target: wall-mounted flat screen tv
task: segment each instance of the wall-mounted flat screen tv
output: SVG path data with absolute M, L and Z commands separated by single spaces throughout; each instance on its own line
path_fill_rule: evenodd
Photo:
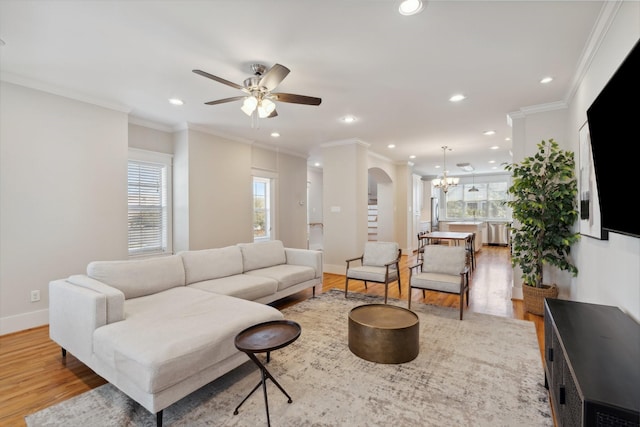
M 636 237 L 640 237 L 640 215 L 638 215 L 636 194 L 640 191 L 640 161 L 636 154 L 640 144 L 640 41 L 637 41 L 629 53 L 588 109 L 587 114 L 596 182 L 599 197 L 602 228 L 608 231 Z

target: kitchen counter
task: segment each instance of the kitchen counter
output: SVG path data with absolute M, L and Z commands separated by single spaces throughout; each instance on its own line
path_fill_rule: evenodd
M 482 249 L 483 243 L 483 229 L 486 223 L 483 221 L 463 221 L 459 222 L 451 222 L 447 223 L 449 231 L 456 232 L 473 232 L 475 235 L 475 251 L 477 252 Z

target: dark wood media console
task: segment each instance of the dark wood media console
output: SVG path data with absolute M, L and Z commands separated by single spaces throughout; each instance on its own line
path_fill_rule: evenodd
M 544 323 L 545 343 L 545 384 L 549 391 L 558 426 L 640 426 L 640 324 L 616 307 L 554 299 L 545 299 Z

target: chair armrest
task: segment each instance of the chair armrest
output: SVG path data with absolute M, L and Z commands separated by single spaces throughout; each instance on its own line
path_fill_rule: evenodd
M 411 270 L 418 267 L 422 267 L 423 263 L 421 262 L 416 264 L 415 264 L 408 267 L 409 269 L 410 270 Z
M 354 258 L 348 259 L 345 261 L 347 264 L 347 269 L 349 268 L 349 264 L 352 262 L 359 260 L 362 265 L 364 254 L 362 255 Z

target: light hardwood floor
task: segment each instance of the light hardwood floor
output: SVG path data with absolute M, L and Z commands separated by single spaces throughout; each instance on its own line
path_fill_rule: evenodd
M 44 326 L 0 337 L 0 426 L 25 426 L 24 416 L 104 384 L 104 380 L 70 354 L 63 360 L 59 346 L 49 339 L 48 326 Z M 522 301 L 511 301 L 511 282 L 512 274 L 509 249 L 504 247 L 485 246 L 478 252 L 477 267 L 472 276 L 470 291 L 470 304 L 467 310 L 534 322 L 542 357 L 544 338 L 543 317 L 525 313 Z M 412 303 L 425 303 L 458 308 L 458 296 L 429 292 L 424 300 L 420 291 L 414 290 L 412 294 Z M 415 263 L 415 254 L 402 256 L 401 272 L 402 296 L 394 282 L 389 288 L 389 297 L 407 299 L 408 265 Z M 350 281 L 349 292 L 365 292 L 369 294 L 384 295 L 384 286 L 370 283 L 366 291 L 362 282 Z M 322 292 L 335 288 L 344 289 L 344 275 L 325 273 Z M 312 297 L 311 289 L 279 301 L 275 306 L 281 309 Z

